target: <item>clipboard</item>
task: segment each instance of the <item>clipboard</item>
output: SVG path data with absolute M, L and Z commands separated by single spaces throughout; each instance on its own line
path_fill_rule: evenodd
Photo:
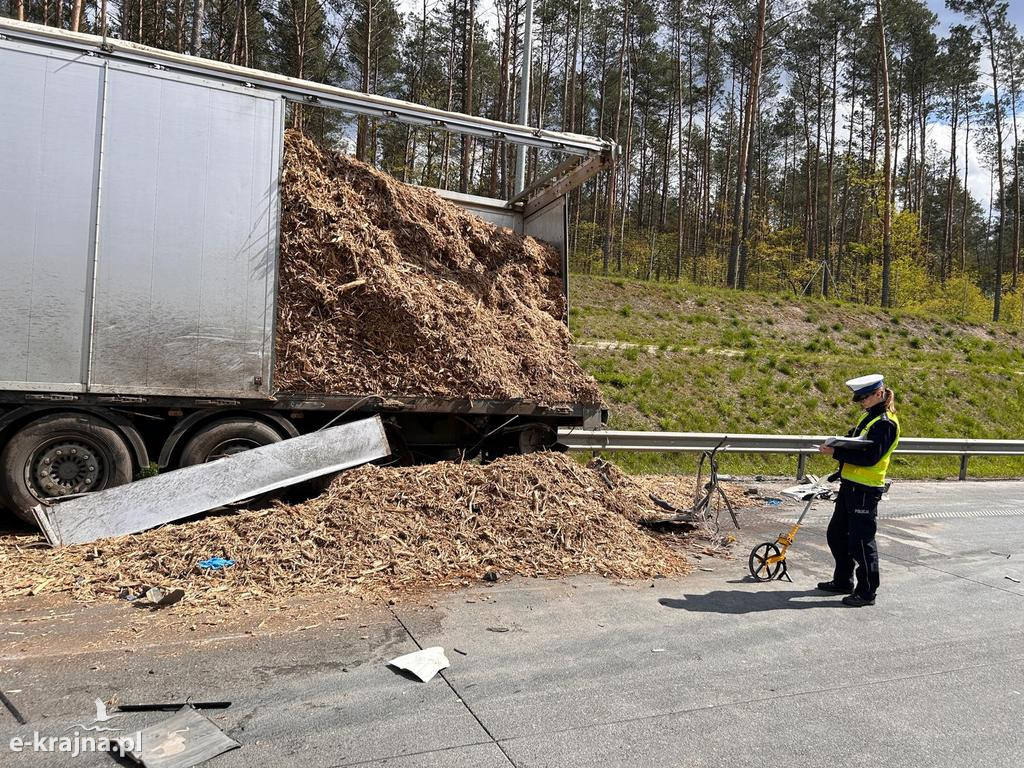
M 825 446 L 846 448 L 855 449 L 865 449 L 873 444 L 870 440 L 863 436 L 853 437 L 838 436 L 827 438 L 822 444 Z

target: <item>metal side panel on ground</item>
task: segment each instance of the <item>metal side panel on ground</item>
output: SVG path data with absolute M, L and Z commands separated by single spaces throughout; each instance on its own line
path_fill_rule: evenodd
M 283 138 L 283 100 L 276 95 L 209 78 L 8 39 L 0 41 L 0 91 L 6 95 L 0 117 L 0 207 L 0 274 L 0 388 L 129 394 L 217 393 L 258 395 L 269 392 L 272 356 L 279 208 L 278 188 Z
M 35 508 L 36 520 L 50 544 L 55 546 L 85 543 L 99 539 L 138 532 L 277 489 L 383 458 L 391 454 L 380 417 L 369 418 L 241 452 L 208 463 L 195 465 L 84 496 L 53 506 Z

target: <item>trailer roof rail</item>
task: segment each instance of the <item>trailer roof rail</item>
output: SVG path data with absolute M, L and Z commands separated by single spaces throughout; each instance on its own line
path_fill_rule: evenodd
M 407 124 L 443 130 L 588 157 L 596 155 L 612 158 L 615 145 L 609 141 L 585 135 L 553 131 L 433 108 L 408 102 L 211 60 L 111 38 L 72 32 L 52 27 L 0 18 L 0 36 L 14 40 L 75 50 L 84 54 L 104 56 L 114 60 L 131 61 L 204 76 L 275 92 L 288 100 L 316 104 L 360 115 L 380 117 Z

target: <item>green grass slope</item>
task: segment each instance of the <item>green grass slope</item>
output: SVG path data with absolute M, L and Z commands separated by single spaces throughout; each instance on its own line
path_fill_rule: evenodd
M 570 278 L 570 324 L 577 344 L 576 353 L 586 369 L 598 380 L 611 408 L 609 428 L 715 432 L 843 434 L 859 417 L 861 410 L 850 402 L 844 380 L 871 372 L 882 372 L 897 395 L 897 410 L 905 436 L 1024 439 L 1024 332 L 1002 324 L 975 325 L 933 316 L 886 311 L 845 302 L 575 275 Z M 797 460 L 793 456 L 729 454 L 721 471 L 741 474 L 794 474 Z M 958 458 L 897 456 L 889 474 L 907 479 L 956 476 Z M 694 456 L 632 453 L 614 458 L 633 471 L 694 471 Z M 1024 476 L 1024 458 L 978 457 L 970 459 L 970 477 Z M 835 465 L 817 456 L 808 465 L 809 472 L 824 473 Z

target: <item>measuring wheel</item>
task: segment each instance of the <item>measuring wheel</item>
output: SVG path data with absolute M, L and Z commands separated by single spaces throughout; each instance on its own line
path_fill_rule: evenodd
M 750 554 L 748 565 L 751 576 L 758 581 L 769 581 L 778 577 L 785 564 L 785 560 L 781 553 L 779 548 L 775 543 L 765 542 L 754 547 Z

